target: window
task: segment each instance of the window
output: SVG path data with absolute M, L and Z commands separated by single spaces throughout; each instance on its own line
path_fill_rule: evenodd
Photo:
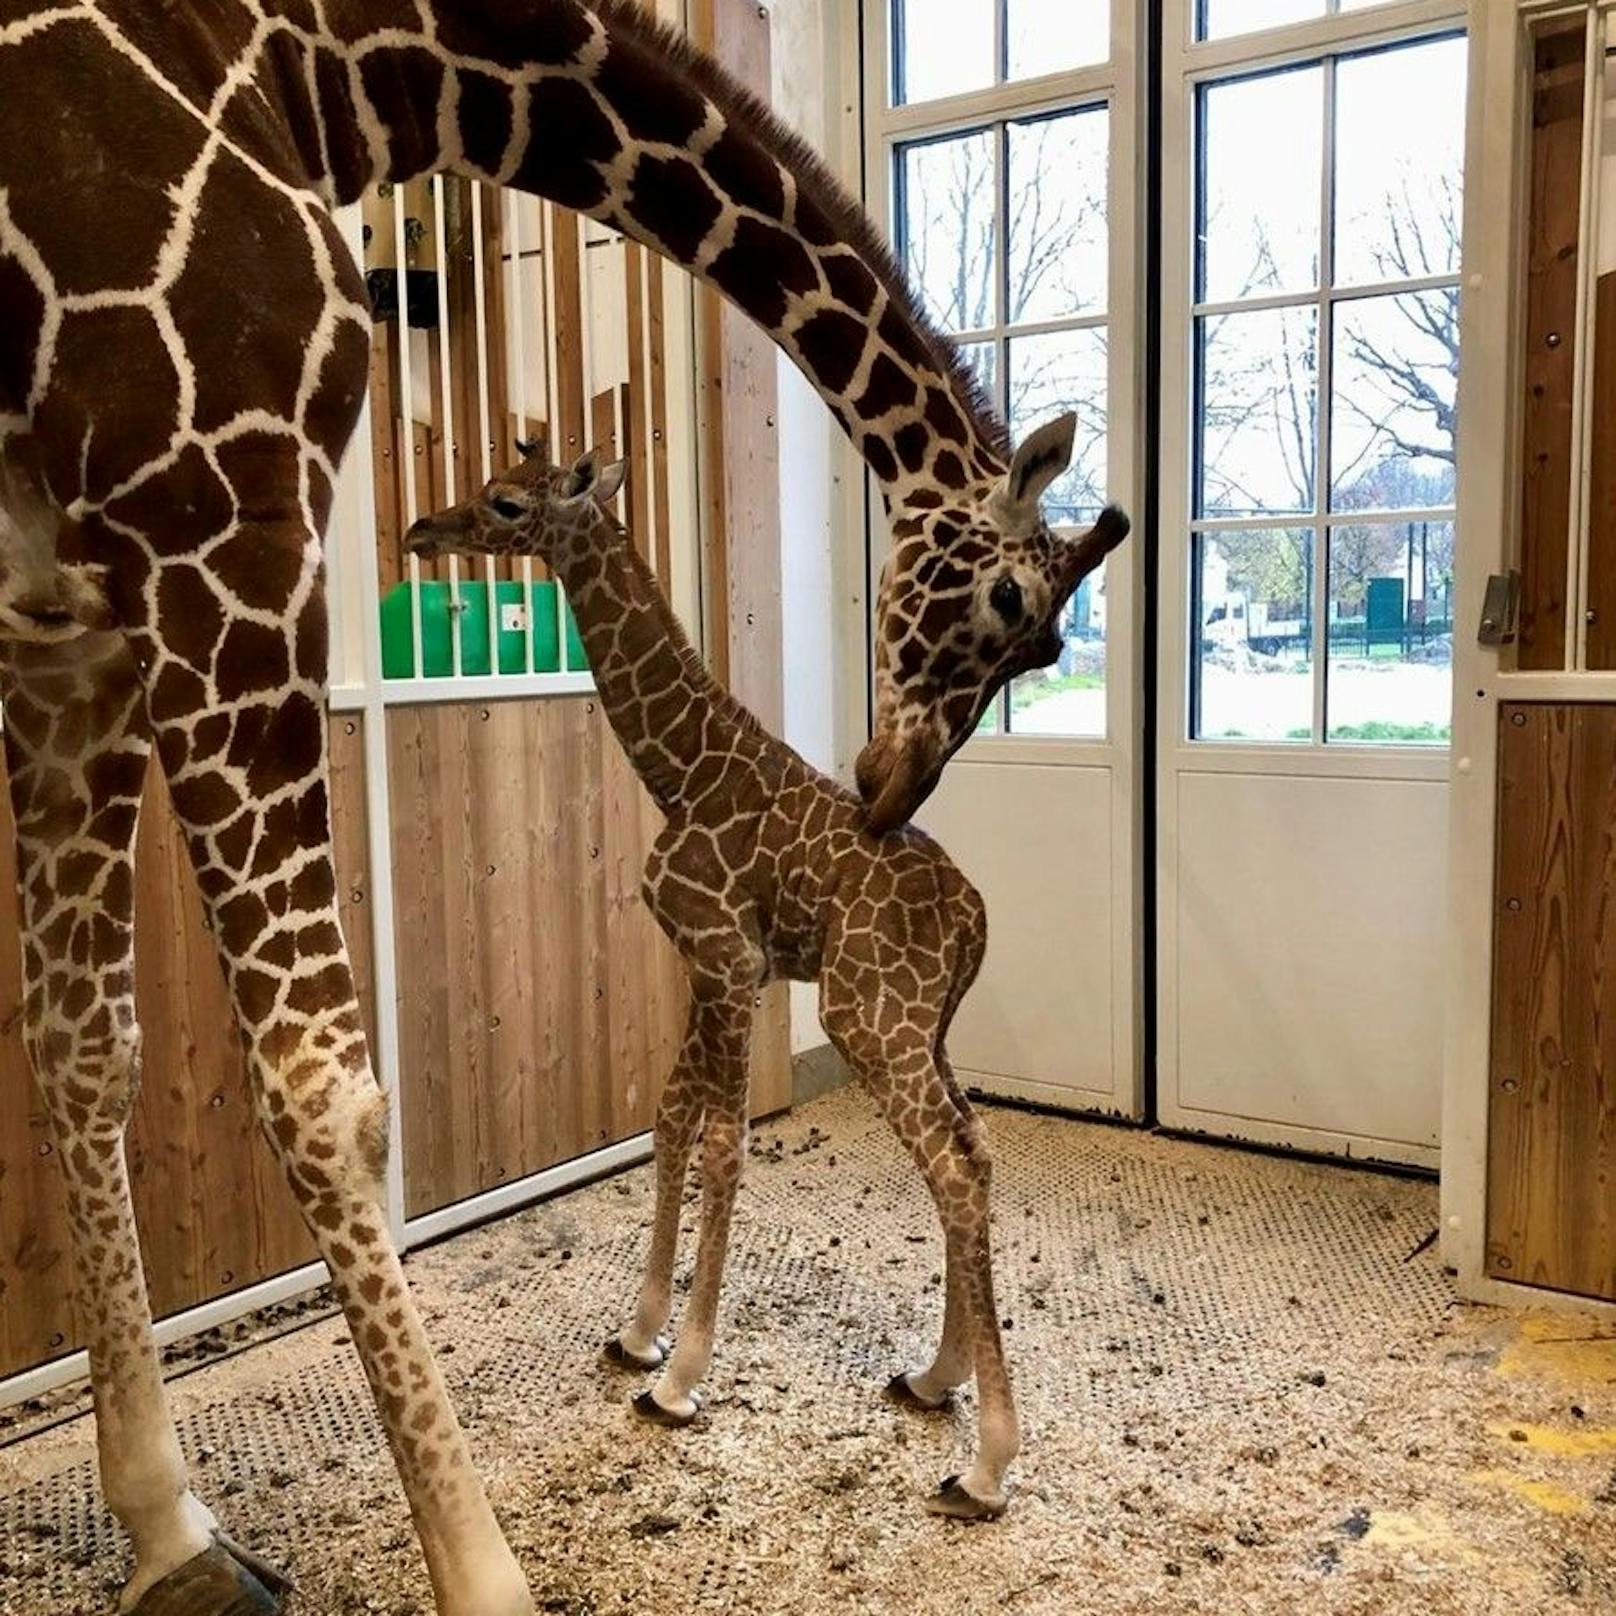
M 1110 0 L 891 0 L 890 29 L 891 105 L 904 105 L 983 90 L 994 86 L 1104 62 L 1109 56 Z
M 1359 11 L 1386 4 L 1391 0 L 1197 0 L 1197 39 L 1212 40 L 1334 15 Z
M 1200 85 L 1196 93 L 1191 522 L 1191 736 L 1205 740 L 1446 744 L 1450 729 L 1460 222 L 1466 46 L 1462 38 L 1444 37 L 1339 55 Z M 1228 32 L 1325 13 L 1321 0 L 1202 0 L 1200 27 Z
M 1110 404 L 1110 196 L 1114 130 L 1110 95 L 1086 82 L 1052 99 L 1049 74 L 1103 62 L 1109 54 L 1110 0 L 890 0 L 891 101 L 908 109 L 890 141 L 892 231 L 901 260 L 935 321 L 954 336 L 1016 439 L 1067 409 L 1077 413 L 1078 431 L 1072 466 L 1046 495 L 1045 510 L 1056 527 L 1085 527 L 1108 500 Z M 1067 611 L 1059 663 L 1015 682 L 984 716 L 983 732 L 1092 737 L 1106 734 L 1106 581 L 1103 571 L 1084 581 Z M 970 94 L 984 114 L 963 119 L 953 103 L 945 130 L 933 131 L 918 101 Z M 1034 102 L 1014 82 L 1035 72 L 1042 75 Z

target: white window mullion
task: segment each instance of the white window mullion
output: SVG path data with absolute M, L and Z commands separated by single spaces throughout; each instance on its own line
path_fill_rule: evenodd
M 1314 744 L 1324 744 L 1328 734 L 1328 622 L 1331 556 L 1330 533 L 1325 519 L 1331 507 L 1333 312 L 1329 293 L 1334 281 L 1336 60 L 1329 57 L 1323 65 L 1319 271 L 1321 294 L 1317 307 L 1315 525 L 1311 540 L 1315 561 L 1312 597 L 1313 715 Z

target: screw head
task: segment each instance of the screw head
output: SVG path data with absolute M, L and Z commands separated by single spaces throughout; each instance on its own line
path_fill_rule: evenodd
M 1522 905 L 1520 898 L 1513 897 L 1506 900 L 1506 908 L 1509 912 L 1514 913 L 1520 912 Z
M 1527 721 L 1525 713 L 1517 712 L 1512 714 L 1511 721 L 1514 726 L 1519 727 L 1524 727 Z
M 1546 346 L 1551 350 L 1558 349 L 1561 345 L 1563 340 L 1561 334 L 1557 332 L 1551 332 L 1546 335 L 1545 342 Z
M 1501 1086 L 1504 1092 L 1512 1094 L 1518 1091 L 1519 1087 L 1519 1083 L 1517 1079 L 1513 1077 L 1503 1079 Z

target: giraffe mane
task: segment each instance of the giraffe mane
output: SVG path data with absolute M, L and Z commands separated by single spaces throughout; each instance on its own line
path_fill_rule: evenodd
M 992 452 L 1007 460 L 1012 448 L 1008 430 L 989 395 L 956 345 L 928 315 L 902 268 L 892 246 L 814 148 L 761 99 L 726 75 L 713 59 L 672 26 L 640 9 L 637 0 L 589 0 L 590 6 L 610 29 L 625 33 L 663 57 L 722 112 L 729 124 L 747 129 L 769 156 L 795 177 L 800 193 L 810 196 L 837 233 L 839 239 L 857 252 L 893 305 L 914 329 L 940 374 L 946 378 L 972 429 Z

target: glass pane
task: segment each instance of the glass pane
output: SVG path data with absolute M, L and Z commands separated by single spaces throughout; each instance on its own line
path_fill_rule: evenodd
M 1197 507 L 1200 515 L 1286 514 L 1313 510 L 1317 420 L 1317 311 L 1310 306 L 1206 317 L 1199 322 L 1200 400 Z
M 995 273 L 997 233 L 995 141 L 992 130 L 980 130 L 960 136 L 901 147 L 898 159 L 898 222 L 903 264 L 931 314 L 944 329 L 957 332 L 996 325 Z
M 1107 61 L 1110 53 L 1110 0 L 1008 0 L 1007 37 L 1009 79 L 1017 80 Z
M 1313 688 L 1311 665 L 1314 548 L 1312 528 L 1209 533 L 1198 536 L 1195 597 L 1199 630 L 1194 665 L 1194 734 L 1201 739 L 1307 742 L 1312 738 Z
M 1107 187 L 1109 116 L 1104 107 L 1010 124 L 1008 128 L 1009 266 L 1009 324 L 1043 322 L 1105 312 L 1107 293 Z
M 1463 39 L 1450 39 L 1344 59 L 1338 67 L 1336 123 L 1335 283 L 1360 284 L 1458 273 L 1460 258 L 1467 46 Z
M 1448 521 L 1393 524 L 1357 524 L 1335 527 L 1330 534 L 1330 591 L 1328 631 L 1327 738 L 1332 741 L 1442 745 L 1451 737 L 1454 556 L 1454 528 Z
M 997 401 L 997 371 L 998 347 L 995 342 L 987 341 L 961 345 L 959 351 L 962 357 L 974 372 L 984 392 L 989 399 Z
M 1014 442 L 1067 409 L 1076 412 L 1078 422 L 1072 462 L 1067 471 L 1053 483 L 1044 498 L 1044 511 L 1050 524 L 1084 524 L 1104 505 L 1107 473 L 1106 421 L 1107 417 L 1108 344 L 1104 326 L 1011 339 L 1008 344 L 1009 426 Z
M 1198 218 L 1198 299 L 1204 302 L 1221 302 L 1259 295 L 1310 290 L 1318 286 L 1323 152 L 1323 69 L 1317 66 L 1213 85 L 1201 93 L 1199 123 L 1202 157 Z
M 1011 686 L 1011 729 L 1013 733 L 1078 737 L 1102 737 L 1106 732 L 1106 585 L 1107 565 L 1082 581 L 1062 621 L 1062 651 L 1056 665 L 1021 676 Z
M 1451 288 L 1344 302 L 1337 305 L 1332 379 L 1333 403 L 1331 454 L 1332 508 L 1339 510 L 1386 510 L 1453 505 L 1455 498 L 1455 433 L 1460 334 L 1458 289 Z
M 995 82 L 993 0 L 892 0 L 891 15 L 895 105 L 919 102 L 989 87 Z
M 1214 39 L 1314 18 L 1326 14 L 1325 0 L 1201 0 L 1198 9 L 1198 38 Z

